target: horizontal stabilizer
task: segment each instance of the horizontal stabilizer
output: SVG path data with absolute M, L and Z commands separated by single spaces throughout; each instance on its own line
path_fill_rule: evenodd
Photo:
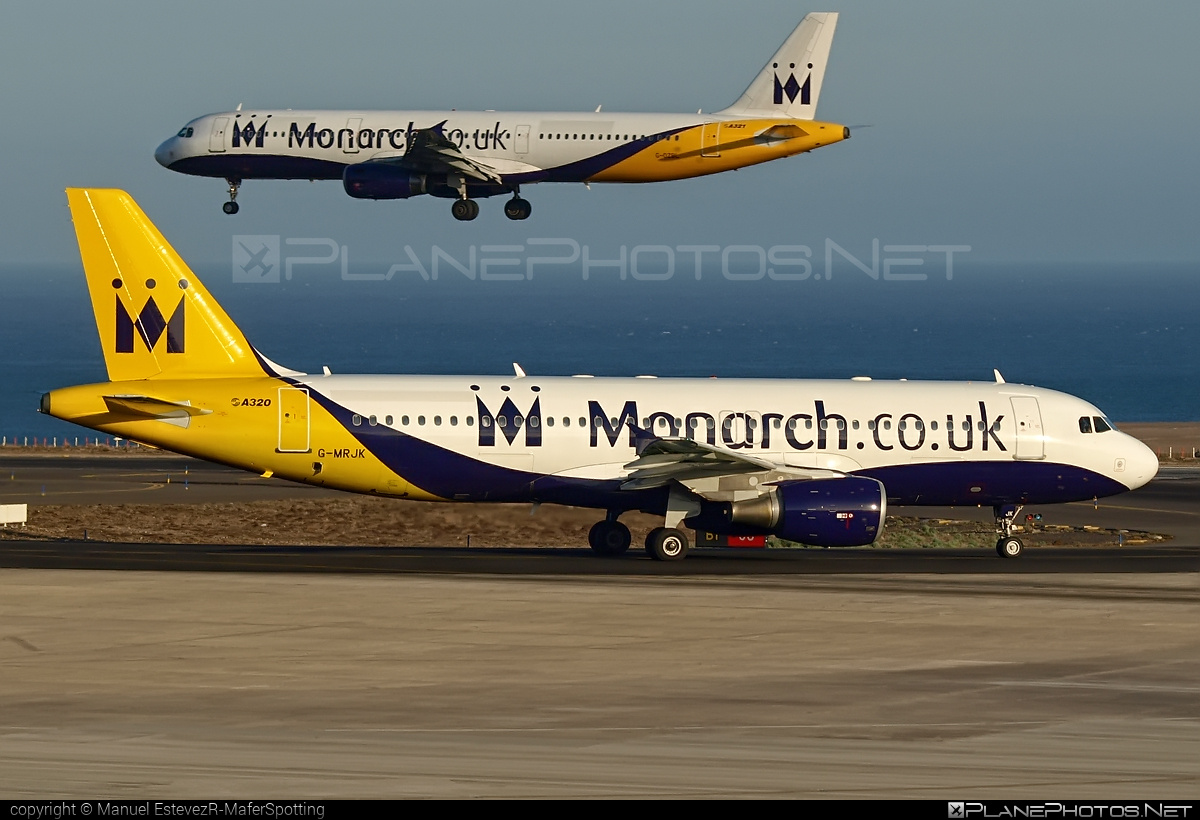
M 187 402 L 173 402 L 145 396 L 127 395 L 114 395 L 102 397 L 110 412 L 152 419 L 166 420 L 171 419 L 185 419 L 193 416 L 208 415 L 213 412 L 207 409 L 196 407 Z

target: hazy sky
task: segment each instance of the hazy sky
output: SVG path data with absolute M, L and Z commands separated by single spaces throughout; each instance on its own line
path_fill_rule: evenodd
M 354 260 L 392 260 L 402 248 L 521 242 L 528 237 L 568 237 L 610 249 L 620 244 L 823 244 L 826 237 L 864 251 L 873 239 L 898 244 L 969 244 L 978 261 L 1200 261 L 1199 151 L 1200 5 L 1193 0 L 1154 2 L 843 2 L 823 8 L 788 2 L 446 2 L 440 3 L 352 2 L 7 2 L 0 37 L 0 96 L 6 113 L 0 133 L 0 170 L 6 195 L 0 203 L 0 266 L 77 263 L 63 187 L 114 186 L 129 190 L 190 262 L 227 266 L 232 234 L 330 237 L 350 248 Z M 525 189 L 535 211 L 526 223 L 505 220 L 499 199 L 481 201 L 482 215 L 473 223 L 455 223 L 445 200 L 362 202 L 348 199 L 337 182 L 246 182 L 241 215 L 223 215 L 224 182 L 172 174 L 153 162 L 153 149 L 191 117 L 232 107 L 534 109 L 665 111 L 716 110 L 732 102 L 803 15 L 812 9 L 842 12 L 818 113 L 822 119 L 860 127 L 851 140 L 803 156 L 709 178 L 641 186 L 542 185 Z

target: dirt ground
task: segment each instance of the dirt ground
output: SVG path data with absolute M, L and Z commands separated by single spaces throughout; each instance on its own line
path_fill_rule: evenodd
M 444 504 L 393 500 L 362 496 L 338 498 L 301 499 L 236 503 L 194 504 L 40 506 L 31 508 L 27 528 L 0 530 L 0 539 L 23 538 L 64 539 L 119 543 L 230 544 L 312 546 L 581 547 L 587 544 L 587 531 L 600 516 L 595 510 L 544 505 L 531 514 L 531 505 Z M 993 545 L 995 536 L 987 525 L 964 521 L 889 517 L 878 548 L 985 547 Z M 1055 526 L 1024 534 L 1028 546 L 1090 546 L 1165 540 L 1163 536 L 1136 532 Z M 661 524 L 661 518 L 632 512 L 621 518 L 632 530 L 634 547 L 641 546 L 649 530 Z

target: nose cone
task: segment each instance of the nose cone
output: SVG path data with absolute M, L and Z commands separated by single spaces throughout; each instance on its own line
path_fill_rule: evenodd
M 176 149 L 177 139 L 175 136 L 161 143 L 155 151 L 154 156 L 156 161 L 164 167 L 170 168 L 172 163 L 178 158 Z
M 1131 437 L 1127 437 L 1129 441 L 1129 453 L 1126 457 L 1125 474 L 1120 477 L 1121 482 L 1128 486 L 1131 490 L 1143 486 L 1153 479 L 1159 470 L 1159 461 L 1155 452 L 1141 442 Z

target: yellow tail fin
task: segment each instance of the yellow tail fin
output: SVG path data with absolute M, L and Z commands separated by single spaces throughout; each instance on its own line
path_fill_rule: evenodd
M 110 381 L 121 381 L 154 378 L 184 378 L 262 376 L 265 372 L 247 339 L 129 195 L 123 191 L 108 189 L 67 189 L 67 194 Z

